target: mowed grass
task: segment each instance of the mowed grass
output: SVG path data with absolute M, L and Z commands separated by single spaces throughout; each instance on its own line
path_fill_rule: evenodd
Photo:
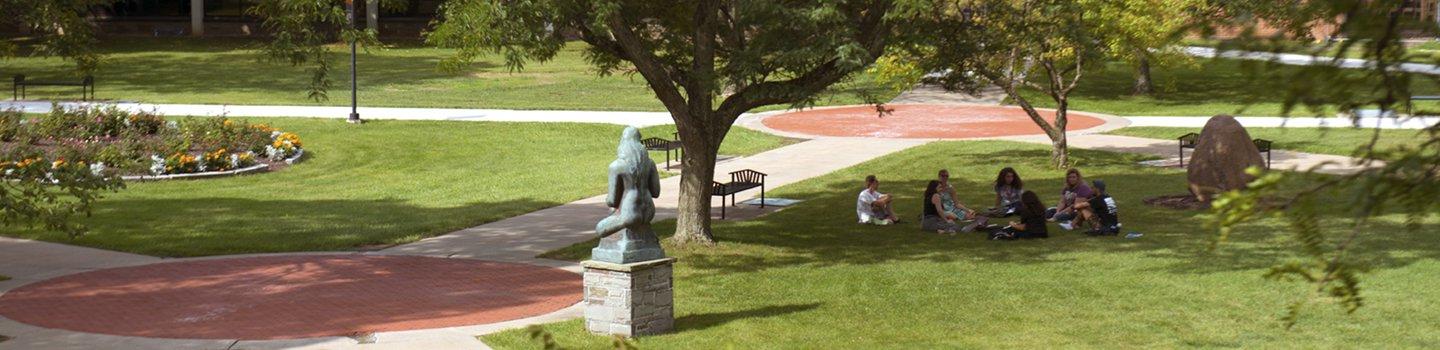
M 1134 68 L 1126 64 L 1113 62 L 1098 70 L 1086 73 L 1070 99 L 1069 109 L 1125 116 L 1211 116 L 1219 114 L 1254 116 L 1279 116 L 1288 91 L 1294 89 L 1291 77 L 1304 67 L 1231 59 L 1196 59 L 1192 65 L 1175 65 L 1156 68 L 1151 72 L 1158 90 L 1154 96 L 1133 96 Z M 1416 76 L 1412 81 L 1413 94 L 1424 95 L 1440 93 L 1440 88 L 1434 77 Z M 1025 97 L 1038 106 L 1053 107 L 1054 102 L 1048 95 L 1032 90 L 1024 90 Z M 1333 116 L 1339 111 L 1330 108 L 1311 110 L 1298 105 L 1291 115 L 1300 116 L 1322 115 Z M 1433 110 L 1440 104 L 1425 102 L 1417 103 L 1417 107 Z M 1361 74 L 1357 71 L 1350 70 L 1349 74 Z
M 1144 197 L 1185 192 L 1185 175 L 1177 170 L 1135 166 L 1141 156 L 1074 150 L 1089 179 L 1104 179 L 1119 201 L 1124 230 L 1144 233 L 1142 238 L 1089 237 L 1050 225 L 1051 239 L 1009 242 L 985 241 L 978 233 L 950 237 L 920 231 L 913 216 L 920 211 L 920 192 L 939 167 L 949 168 L 965 202 L 981 207 L 993 202 L 989 184 L 1001 166 L 1014 166 L 1047 203 L 1056 200 L 1063 172 L 1046 167 L 1046 146 L 995 141 L 932 143 L 775 190 L 772 196 L 807 200 L 797 206 L 749 221 L 716 221 L 714 230 L 720 243 L 710 248 L 666 246 L 669 254 L 678 258 L 674 279 L 676 330 L 669 334 L 639 338 L 636 345 L 646 349 L 711 349 L 1046 348 L 1431 348 L 1440 345 L 1440 333 L 1414 331 L 1440 321 L 1440 313 L 1429 307 L 1440 301 L 1439 261 L 1440 242 L 1431 237 L 1440 227 L 1440 219 L 1429 217 L 1418 231 L 1403 231 L 1398 217 L 1383 217 L 1348 256 L 1371 268 L 1361 276 L 1366 305 L 1352 316 L 1326 302 L 1306 309 L 1296 329 L 1286 331 L 1279 319 L 1288 303 L 1305 298 L 1309 285 L 1268 281 L 1261 277 L 1273 264 L 1294 259 L 1294 245 L 1279 221 L 1244 227 L 1218 251 L 1208 253 L 1207 213 L 1153 208 L 1140 203 Z M 877 174 L 883 190 L 897 195 L 897 210 L 911 222 L 887 228 L 855 225 L 854 199 L 866 174 Z M 581 319 L 546 325 L 562 347 L 610 349 L 610 338 L 586 333 Z M 485 343 L 500 349 L 532 349 L 540 346 L 521 329 L 485 336 Z M 590 246 L 583 244 L 551 255 L 583 260 Z M 673 220 L 657 224 L 657 232 L 673 232 Z
M 1374 133 L 1375 129 L 1343 128 L 1246 128 L 1252 138 L 1260 138 L 1274 141 L 1273 148 L 1312 153 L 1340 155 L 1353 155 L 1361 146 L 1369 144 Z M 1376 144 L 1377 149 L 1392 149 L 1406 145 L 1415 146 L 1429 139 L 1429 135 L 1423 130 L 1384 129 L 1379 131 L 1379 138 Z M 1128 127 L 1108 132 L 1111 134 L 1172 140 L 1191 132 L 1199 133 L 1201 128 L 1169 127 Z
M 266 123 L 301 135 L 307 150 L 305 162 L 277 172 L 217 179 L 128 183 L 127 188 L 99 200 L 92 217 L 80 221 L 92 229 L 88 234 L 72 241 L 60 233 L 10 227 L 5 235 L 158 256 L 197 256 L 248 253 L 347 250 L 405 243 L 603 193 L 606 165 L 615 158 L 615 149 L 622 127 L 602 124 L 411 121 L 370 121 L 363 125 L 350 125 L 341 121 L 298 118 L 256 118 L 249 121 Z M 750 154 L 789 142 L 780 138 L 736 127 L 720 152 L 727 154 Z M 641 134 L 669 137 L 663 126 L 647 129 Z
M 362 51 L 358 57 L 359 102 L 363 106 L 492 108 L 507 109 L 664 111 L 640 75 L 619 73 L 601 78 L 582 56 L 584 43 L 572 42 L 550 62 L 527 64 L 522 71 L 511 72 L 500 55 L 489 55 L 457 72 L 440 71 L 439 61 L 454 54 L 454 50 L 430 47 L 416 42 L 401 42 Z M 128 100 L 155 103 L 239 104 L 244 105 L 349 105 L 349 47 L 332 46 L 331 99 L 318 103 L 307 98 L 310 75 L 304 68 L 260 61 L 259 40 L 212 38 L 105 38 L 99 48 L 107 56 L 95 74 L 97 97 L 108 100 Z M 861 94 L 871 94 L 886 102 L 900 92 L 872 82 L 868 76 L 862 76 L 834 87 L 815 102 L 821 105 L 859 104 L 865 101 Z M 57 58 L 26 57 L 6 59 L 0 69 L 4 75 L 25 74 L 32 79 L 58 79 L 73 75 L 73 65 Z M 35 87 L 30 90 L 30 99 L 79 99 L 78 88 Z M 764 109 L 784 108 L 788 106 L 772 106 Z

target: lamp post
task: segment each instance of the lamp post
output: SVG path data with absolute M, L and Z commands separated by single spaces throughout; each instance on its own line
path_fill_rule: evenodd
M 352 110 L 347 119 L 348 122 L 357 124 L 362 122 L 358 113 L 357 72 L 357 38 L 352 36 L 350 39 L 350 60 L 351 104 Z M 354 0 L 346 0 L 346 14 L 347 24 L 353 31 L 355 24 L 355 11 Z

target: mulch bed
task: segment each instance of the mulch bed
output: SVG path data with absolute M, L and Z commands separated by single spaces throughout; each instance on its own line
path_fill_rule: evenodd
M 1177 194 L 1175 195 L 1165 195 L 1143 199 L 1143 202 L 1148 205 L 1177 210 L 1206 210 L 1210 208 L 1210 203 L 1197 200 L 1193 194 Z

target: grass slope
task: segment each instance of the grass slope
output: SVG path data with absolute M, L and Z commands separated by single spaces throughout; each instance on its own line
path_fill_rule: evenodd
M 991 203 L 988 185 L 1000 166 L 1016 166 L 1029 188 L 1039 191 L 1046 202 L 1055 201 L 1062 173 L 1044 166 L 1049 154 L 1045 146 L 1002 142 L 941 142 L 919 147 L 775 190 L 773 196 L 808 200 L 797 206 L 750 221 L 717 221 L 713 229 L 721 243 L 713 247 L 666 248 L 678 261 L 675 272 L 676 330 L 669 334 L 638 339 L 644 349 L 727 348 L 805 349 L 852 348 L 1227 348 L 1429 348 L 1440 344 L 1440 334 L 1413 330 L 1440 321 L 1440 315 L 1427 307 L 1440 301 L 1440 279 L 1420 277 L 1440 274 L 1440 242 L 1430 237 L 1440 226 L 1433 216 L 1416 232 L 1401 230 L 1400 218 L 1384 217 L 1351 255 L 1373 268 L 1362 276 L 1367 305 L 1352 316 L 1325 303 L 1306 310 L 1297 329 L 1286 331 L 1278 320 L 1288 303 L 1304 297 L 1305 285 L 1266 281 L 1261 277 L 1273 263 L 1293 259 L 1290 237 L 1277 233 L 1284 225 L 1274 221 L 1241 230 L 1220 251 L 1206 252 L 1212 231 L 1203 227 L 1208 214 L 1155 208 L 1139 204 L 1143 197 L 1184 192 L 1184 174 L 1176 170 L 1135 166 L 1138 156 L 1075 150 L 1090 178 L 1106 179 L 1118 201 L 1126 230 L 1144 232 L 1142 239 L 1094 238 L 1052 227 L 1053 239 L 996 243 L 972 234 L 952 237 L 920 232 L 914 222 L 888 228 L 854 225 L 853 200 L 864 174 L 877 174 L 883 189 L 898 195 L 898 210 L 908 219 L 919 211 L 921 189 L 937 168 L 948 167 L 966 203 Z M 563 347 L 609 349 L 610 339 L 588 334 L 579 319 L 546 326 Z M 537 348 L 522 329 L 484 336 L 488 345 L 502 349 Z M 579 249 L 569 249 L 553 255 L 580 259 Z M 659 233 L 673 231 L 673 220 L 657 224 Z
M 1274 148 L 1312 153 L 1342 155 L 1352 155 L 1361 145 L 1368 144 L 1374 133 L 1374 129 L 1336 128 L 1246 128 L 1251 137 L 1275 141 Z M 1112 134 L 1162 139 L 1174 139 L 1181 135 L 1192 132 L 1200 132 L 1201 128 L 1167 127 L 1128 127 L 1108 132 Z M 1380 130 L 1380 137 L 1377 143 L 1378 149 L 1389 149 L 1405 145 L 1415 145 L 1429 138 L 1422 130 Z
M 92 229 L 89 234 L 73 241 L 58 233 L 23 229 L 6 231 L 6 235 L 159 256 L 196 256 L 225 254 L 356 249 L 362 246 L 400 244 L 603 193 L 605 167 L 613 158 L 621 126 L 594 124 L 565 124 L 419 121 L 372 121 L 358 127 L 338 121 L 296 118 L 255 119 L 301 135 L 307 147 L 307 161 L 279 172 L 219 179 L 128 183 L 128 188 L 101 199 L 92 217 L 82 221 Z M 737 128 L 721 149 L 724 154 L 750 154 L 784 144 L 787 140 Z M 644 134 L 660 134 L 665 127 L 648 128 Z
M 523 71 L 511 72 L 500 55 L 489 55 L 459 72 L 444 72 L 437 69 L 440 60 L 453 55 L 454 51 L 404 42 L 362 52 L 358 57 L 359 102 L 367 106 L 498 108 L 511 109 L 664 111 L 640 76 L 619 74 L 600 78 L 582 56 L 584 45 L 576 42 L 563 49 L 551 62 L 526 64 Z M 261 62 L 256 40 L 209 38 L 199 39 L 107 38 L 100 45 L 100 50 L 108 55 L 95 74 L 98 98 L 163 103 L 316 105 L 306 95 L 310 77 L 303 67 Z M 56 79 L 70 75 L 74 66 L 60 59 L 25 57 L 6 59 L 3 71 L 8 74 L 25 74 L 34 79 Z M 899 92 L 874 84 L 864 76 L 837 86 L 816 102 L 822 105 L 863 103 L 860 92 L 874 94 L 880 101 L 887 101 Z M 332 51 L 332 98 L 321 105 L 349 105 L 348 51 L 336 46 Z M 31 88 L 30 98 L 78 99 L 77 88 Z

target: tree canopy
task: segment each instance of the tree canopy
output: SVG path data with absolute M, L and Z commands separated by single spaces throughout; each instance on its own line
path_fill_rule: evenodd
M 466 62 L 488 52 L 502 53 L 512 69 L 522 69 L 525 63 L 552 59 L 568 38 L 574 37 L 588 44 L 586 57 L 601 74 L 639 74 L 674 118 L 684 150 L 679 215 L 675 239 L 680 242 L 713 242 L 710 230 L 710 193 L 717 149 L 738 116 L 757 107 L 778 104 L 804 105 L 828 87 L 869 66 L 894 38 L 901 17 L 914 13 L 891 0 L 811 1 L 709 0 L 683 2 L 560 0 L 509 1 L 501 0 L 453 0 L 442 6 L 443 19 L 428 38 L 430 42 L 459 49 L 459 54 L 450 63 Z

